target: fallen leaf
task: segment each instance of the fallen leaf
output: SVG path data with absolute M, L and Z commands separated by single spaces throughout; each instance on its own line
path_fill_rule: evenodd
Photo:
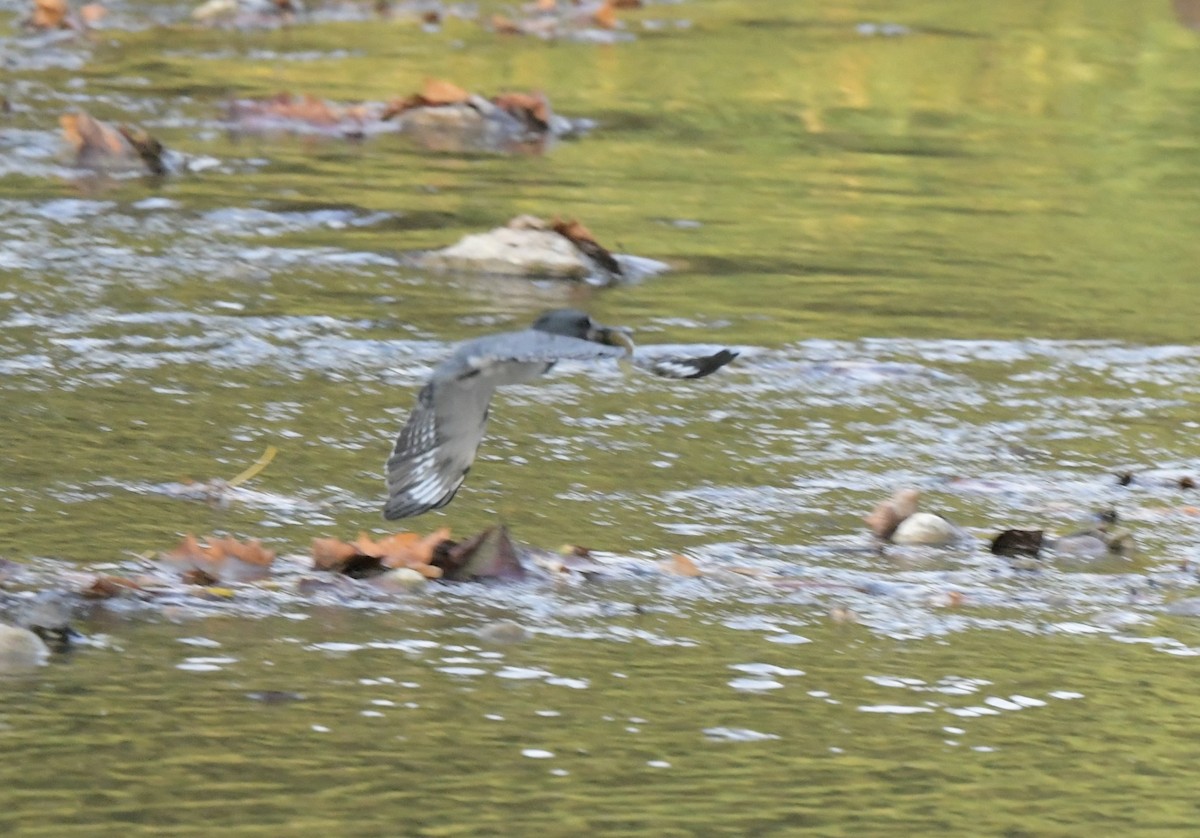
M 504 526 L 498 525 L 487 529 L 472 538 L 449 547 L 434 559 L 435 565 L 443 569 L 446 578 L 455 581 L 466 581 L 484 579 L 518 580 L 524 578 L 526 572 L 520 561 L 516 547 Z
M 439 578 L 443 572 L 438 568 L 431 568 L 431 562 L 451 545 L 449 528 L 442 528 L 424 536 L 409 532 L 394 533 L 375 540 L 362 531 L 352 544 L 331 538 L 313 539 L 311 551 L 315 569 L 341 573 L 354 578 L 367 578 L 379 575 L 390 569 L 411 568 L 430 578 Z
M 593 13 L 592 18 L 595 23 L 602 28 L 611 29 L 616 28 L 617 24 L 616 8 L 612 0 L 607 0 Z
M 499 94 L 491 99 L 492 103 L 524 122 L 533 130 L 543 132 L 549 130 L 550 111 L 549 104 L 544 94 L 538 93 L 523 93 L 516 92 Z
M 623 273 L 620 265 L 610 252 L 598 243 L 590 230 L 576 219 L 569 219 L 565 220 L 555 217 L 551 223 L 550 228 L 570 241 L 573 245 L 604 269 L 618 276 Z
M 61 115 L 59 120 L 67 143 L 74 149 L 77 159 L 81 162 L 90 155 L 98 155 L 112 157 L 127 155 L 131 149 L 126 140 L 118 130 L 94 118 L 84 111 Z
M 86 26 L 92 26 L 104 17 L 107 13 L 107 9 L 99 3 L 89 3 L 79 8 L 79 16 L 82 22 Z
M 75 27 L 70 17 L 70 9 L 66 0 L 34 0 L 34 8 L 30 16 L 23 22 L 27 27 L 44 30 L 55 29 L 69 29 Z
M 525 34 L 521 26 L 511 19 L 502 15 L 496 14 L 491 17 L 491 25 L 493 30 L 498 34 L 519 35 Z
M 182 540 L 178 546 L 162 555 L 164 561 L 179 566 L 185 582 L 206 585 L 218 582 L 245 582 L 265 578 L 275 557 L 275 552 L 266 548 L 256 539 L 246 542 L 240 542 L 230 537 L 211 539 L 207 545 L 201 544 L 193 534 L 189 533 Z
M 127 591 L 138 591 L 142 590 L 141 586 L 135 581 L 121 577 L 105 575 L 97 575 L 91 583 L 79 592 L 83 597 L 91 599 L 106 599 L 115 597 Z
M 115 127 L 96 119 L 84 111 L 62 114 L 59 119 L 65 141 L 74 150 L 77 165 L 104 167 L 109 164 L 140 159 L 151 174 L 165 174 L 166 168 L 163 159 L 165 149 L 161 143 L 142 129 L 124 125 Z
M 918 489 L 907 488 L 896 491 L 892 497 L 879 503 L 871 513 L 864 517 L 865 522 L 877 538 L 884 541 L 889 540 L 901 522 L 912 515 L 916 511 L 920 493 Z
M 315 569 L 326 571 L 341 571 L 351 559 L 361 554 L 355 546 L 334 538 L 316 538 L 312 540 L 311 552 Z
M 470 93 L 464 89 L 450 82 L 434 78 L 426 78 L 420 95 L 427 105 L 435 106 L 462 103 L 470 99 Z
M 219 582 L 218 578 L 200 569 L 193 568 L 184 572 L 181 577 L 183 582 L 190 585 L 204 586 L 206 587 L 215 585 Z
M 682 554 L 676 554 L 668 561 L 662 563 L 663 570 L 669 573 L 683 577 L 694 578 L 704 575 L 697 565 L 689 558 Z

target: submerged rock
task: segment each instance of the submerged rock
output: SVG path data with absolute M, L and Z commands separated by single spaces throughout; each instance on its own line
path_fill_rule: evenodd
M 960 535 L 958 529 L 947 520 L 935 514 L 926 512 L 915 512 L 900 523 L 892 534 L 891 541 L 896 544 L 912 546 L 945 546 L 958 542 Z
M 589 236 L 576 235 L 575 230 L 587 230 L 574 222 L 548 221 L 528 215 L 516 217 L 503 226 L 484 233 L 468 235 L 452 246 L 418 255 L 415 260 L 420 267 L 440 270 L 594 282 L 598 284 L 608 284 L 661 272 L 667 268 L 665 264 L 644 259 L 635 260 L 611 254 Z
M 528 636 L 528 631 L 521 625 L 511 620 L 502 619 L 487 624 L 480 628 L 478 634 L 482 641 L 498 645 L 506 645 L 524 641 Z
M 0 624 L 0 674 L 10 674 L 30 671 L 46 663 L 51 652 L 41 638 L 31 631 L 6 624 Z
M 17 616 L 18 624 L 36 635 L 54 651 L 64 651 L 70 647 L 72 639 L 77 636 L 70 624 L 72 620 L 77 600 L 73 594 L 59 590 L 48 590 L 42 592 L 20 609 Z
M 906 488 L 897 491 L 888 499 L 880 502 L 871 513 L 863 518 L 876 537 L 882 540 L 889 540 L 901 522 L 910 516 L 916 511 L 921 491 L 914 488 Z
M 504 99 L 491 100 L 473 93 L 465 102 L 424 106 L 407 109 L 395 116 L 398 129 L 426 150 L 443 152 L 516 153 L 542 153 L 555 140 L 579 135 L 591 129 L 595 124 L 588 120 L 574 120 L 551 113 L 547 102 L 536 117 L 531 109 L 521 110 L 504 106 Z
M 916 511 L 921 492 L 914 488 L 906 488 L 897 491 L 888 499 L 879 503 L 872 512 L 863 519 L 878 540 L 906 546 L 945 546 L 958 542 L 962 537 L 961 531 L 947 520 L 936 514 Z

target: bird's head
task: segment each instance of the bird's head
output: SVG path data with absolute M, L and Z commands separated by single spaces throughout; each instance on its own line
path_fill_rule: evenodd
M 532 328 L 538 330 L 608 345 L 623 347 L 632 355 L 634 348 L 630 330 L 622 327 L 611 327 L 598 324 L 587 313 L 574 309 L 558 309 L 544 313 L 534 323 Z

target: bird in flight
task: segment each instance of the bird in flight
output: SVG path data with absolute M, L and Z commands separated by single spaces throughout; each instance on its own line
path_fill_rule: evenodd
M 574 309 L 558 309 L 543 314 L 527 329 L 480 337 L 461 344 L 436 368 L 419 393 L 416 406 L 397 439 L 386 466 L 388 497 L 383 511 L 386 519 L 408 518 L 449 504 L 466 477 L 484 433 L 490 401 L 498 386 L 527 382 L 550 370 L 560 360 L 595 361 L 633 356 L 634 344 L 627 329 L 599 325 L 585 313 Z M 730 362 L 738 353 L 725 349 L 702 357 L 666 356 L 634 361 L 656 376 L 679 379 L 704 377 Z

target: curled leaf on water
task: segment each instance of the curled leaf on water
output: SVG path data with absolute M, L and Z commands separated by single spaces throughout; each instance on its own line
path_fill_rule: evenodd
M 888 499 L 880 502 L 864 519 L 869 528 L 878 539 L 885 541 L 890 540 L 899 524 L 916 512 L 921 491 L 914 488 L 906 488 L 897 491 Z
M 21 21 L 21 25 L 27 29 L 43 30 L 72 29 L 79 28 L 72 14 L 70 7 L 66 0 L 34 0 L 32 10 L 28 17 Z
M 617 37 L 615 31 L 622 26 L 616 11 L 641 7 L 641 0 L 536 0 L 521 6 L 513 18 L 495 14 L 490 20 L 490 29 L 498 34 L 531 36 L 547 40 L 562 38 L 585 38 L 591 42 L 610 43 L 627 39 L 631 36 Z
M 130 592 L 139 592 L 143 590 L 142 586 L 135 581 L 127 578 L 103 574 L 97 576 L 87 585 L 80 590 L 80 595 L 88 599 L 107 599 L 117 597 Z
M 158 175 L 166 172 L 164 157 L 166 150 L 161 143 L 142 129 L 126 125 L 112 126 L 93 117 L 85 111 L 62 114 L 59 119 L 64 139 L 73 152 L 76 165 L 100 169 L 120 168 L 141 165 L 148 173 Z
M 611 252 L 599 244 L 589 229 L 576 219 L 563 219 L 556 217 L 550 223 L 551 229 L 568 240 L 577 248 L 607 271 L 618 276 L 622 275 L 622 268 Z
M 442 528 L 424 536 L 409 532 L 394 533 L 375 540 L 363 532 L 351 543 L 332 538 L 314 538 L 311 550 L 315 569 L 340 573 L 355 578 L 368 578 L 380 575 L 392 569 L 409 568 L 429 578 L 439 578 L 443 572 L 433 564 L 435 558 L 451 545 L 449 528 Z
M 525 569 L 521 562 L 518 548 L 512 540 L 505 526 L 499 525 L 487 529 L 471 538 L 450 546 L 435 558 L 435 564 L 443 570 L 447 579 L 454 581 L 468 581 L 489 579 L 518 580 L 525 578 Z
M 593 21 L 598 25 L 606 29 L 614 29 L 617 25 L 617 8 L 616 3 L 612 0 L 606 0 L 592 14 Z
M 392 101 L 380 117 L 385 120 L 411 109 L 427 107 L 439 107 L 467 102 L 472 97 L 468 91 L 448 81 L 434 78 L 426 78 L 420 91 Z
M 666 573 L 683 577 L 694 578 L 701 577 L 703 573 L 693 560 L 682 554 L 675 554 L 670 559 L 660 563 L 660 568 Z
M 225 118 L 231 129 L 251 133 L 287 132 L 324 134 L 360 138 L 374 125 L 380 124 L 382 105 L 366 103 L 344 105 L 336 104 L 308 93 L 295 94 L 284 91 L 263 99 L 235 99 L 228 102 L 225 108 Z
M 257 538 L 243 543 L 231 537 L 210 538 L 207 544 L 203 544 L 189 532 L 176 547 L 162 554 L 163 561 L 179 568 L 186 581 L 196 584 L 212 584 L 216 582 L 245 582 L 259 580 L 269 576 L 271 565 L 275 558 L 275 552 L 264 547 Z

